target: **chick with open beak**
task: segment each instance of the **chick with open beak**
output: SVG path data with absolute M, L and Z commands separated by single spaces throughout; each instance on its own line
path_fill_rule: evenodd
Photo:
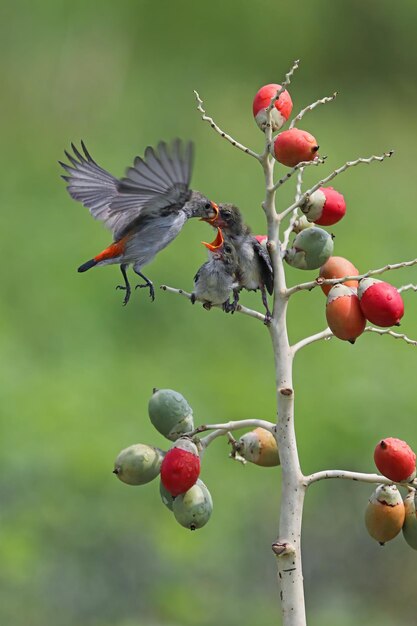
M 232 204 L 226 203 L 221 203 L 217 206 L 216 216 L 204 220 L 215 228 L 221 228 L 224 235 L 234 247 L 238 258 L 238 267 L 236 273 L 238 288 L 250 291 L 260 290 L 266 311 L 265 324 L 270 323 L 271 313 L 268 306 L 267 293 L 272 294 L 274 277 L 270 258 L 266 248 L 253 236 L 249 227 L 245 224 L 239 208 Z
M 202 242 L 209 251 L 209 260 L 201 266 L 194 278 L 194 290 L 191 296 L 191 300 L 193 304 L 197 301 L 203 302 L 203 307 L 208 310 L 214 305 L 221 305 L 224 311 L 233 313 L 236 309 L 239 297 L 236 282 L 236 273 L 238 265 L 238 260 L 235 248 L 231 242 L 225 238 L 220 228 L 218 228 L 216 237 L 212 243 Z M 232 291 L 234 296 L 232 304 L 229 300 Z

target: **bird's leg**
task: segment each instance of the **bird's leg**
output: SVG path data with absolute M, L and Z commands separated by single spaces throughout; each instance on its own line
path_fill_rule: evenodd
M 265 307 L 266 311 L 265 319 L 264 323 L 265 325 L 269 325 L 271 321 L 272 317 L 272 315 L 269 309 L 265 286 L 262 283 L 261 287 L 262 301 Z
M 121 264 L 120 267 L 125 283 L 125 285 L 117 285 L 116 288 L 117 289 L 125 290 L 126 292 L 125 299 L 124 297 L 123 303 L 124 307 L 127 304 L 130 298 L 131 292 L 131 288 L 127 277 L 126 268 L 129 266 L 126 264 Z
M 230 309 L 232 314 L 236 311 L 239 300 L 239 289 L 233 289 L 233 295 L 234 297 L 233 302 L 231 305 L 232 308 Z
M 145 284 L 140 284 L 136 285 L 135 289 L 140 288 L 149 288 L 149 294 L 152 301 L 154 301 L 155 297 L 155 293 L 153 283 L 144 275 L 139 271 L 135 269 L 134 268 L 135 273 L 141 277 L 145 282 Z
M 212 306 L 212 303 L 207 301 L 203 303 L 203 308 L 205 308 L 207 310 L 211 310 Z

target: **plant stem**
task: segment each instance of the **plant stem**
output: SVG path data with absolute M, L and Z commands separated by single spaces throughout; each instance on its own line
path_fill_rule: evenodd
M 268 224 L 269 249 L 274 270 L 274 300 L 273 315 L 269 328 L 274 354 L 276 381 L 277 413 L 277 422 L 275 434 L 280 455 L 282 476 L 282 490 L 278 537 L 273 546 L 273 550 L 276 554 L 283 626 L 306 626 L 306 619 L 301 554 L 301 529 L 304 498 L 306 488 L 300 466 L 296 442 L 294 423 L 294 395 L 292 375 L 293 354 L 289 343 L 286 320 L 288 300 L 286 296 L 286 283 L 280 241 L 280 219 L 275 210 L 275 189 L 273 183 L 274 162 L 265 150 L 262 162 L 265 176 L 266 196 L 263 205 Z M 271 140 L 271 129 L 267 127 L 266 134 L 267 145 Z

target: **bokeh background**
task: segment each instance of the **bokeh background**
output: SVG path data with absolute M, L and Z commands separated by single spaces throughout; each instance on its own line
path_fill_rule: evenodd
M 263 83 L 280 81 L 295 57 L 302 62 L 290 88 L 296 111 L 337 89 L 338 100 L 307 115 L 302 126 L 317 136 L 328 161 L 320 173 L 327 173 L 347 160 L 395 148 L 396 156 L 387 162 L 350 170 L 334 184 L 347 197 L 348 214 L 334 229 L 336 254 L 347 256 L 362 270 L 416 257 L 417 5 L 414 0 L 351 2 L 283 0 L 212 2 L 131 0 L 15 1 L 2 3 L 0 27 L 1 105 L 2 303 L 0 317 L 1 438 L 0 477 L 0 623 L 15 626 L 191 626 L 280 624 L 274 559 L 269 546 L 276 537 L 280 498 L 280 472 L 230 462 L 226 443 L 217 439 L 205 458 L 202 477 L 212 492 L 215 510 L 209 525 L 193 534 L 180 527 L 160 502 L 157 481 L 138 489 L 121 484 L 111 472 L 118 450 L 138 441 L 166 447 L 166 441 L 150 426 L 146 406 L 153 386 L 180 390 L 193 406 L 197 423 L 251 417 L 275 418 L 273 366 L 267 330 L 253 319 L 207 311 L 161 291 L 152 305 L 145 293 L 134 293 L 128 308 L 121 307 L 122 294 L 113 289 L 121 280 L 117 266 L 79 276 L 75 268 L 110 242 L 107 232 L 67 195 L 57 162 L 70 142 L 83 138 L 96 160 L 118 176 L 135 156 L 162 138 L 191 137 L 198 147 L 192 185 L 216 200 L 237 202 L 255 231 L 264 233 L 262 172 L 257 164 L 216 136 L 197 114 L 192 89 L 199 89 L 208 111 L 223 128 L 259 151 L 263 140 L 250 114 L 253 95 Z M 364 335 L 354 346 L 337 340 L 311 346 L 298 355 L 295 368 L 297 433 L 304 472 L 327 468 L 373 471 L 372 449 L 382 436 L 397 436 L 417 448 L 416 349 L 387 337 Z M 382 548 L 367 536 L 362 519 L 372 487 L 329 480 L 312 487 L 306 500 L 303 541 L 307 608 L 310 626 L 404 626 L 414 623 L 417 606 L 416 555 L 400 537 Z M 154 282 L 190 289 L 194 273 L 206 256 L 200 241 L 212 235 L 208 225 L 189 222 L 180 237 L 146 269 Z M 324 328 L 324 296 L 317 290 L 295 296 L 289 310 L 292 341 Z M 407 291 L 403 331 L 417 338 L 417 296 Z M 386 275 L 396 285 L 417 281 L 414 269 Z M 315 272 L 290 271 L 290 283 L 315 277 Z M 261 308 L 259 295 L 244 295 L 243 302 Z M 292 199 L 293 187 L 280 193 L 281 208 Z M 320 171 L 312 167 L 305 181 L 314 183 Z

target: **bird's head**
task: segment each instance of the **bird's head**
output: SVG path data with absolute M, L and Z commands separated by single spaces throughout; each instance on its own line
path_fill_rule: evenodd
M 232 204 L 226 203 L 220 203 L 218 206 L 218 214 L 210 220 L 206 219 L 206 221 L 215 227 L 220 228 L 228 235 L 235 236 L 241 234 L 244 229 L 244 225 L 241 213 L 238 207 Z
M 186 205 L 187 209 L 192 217 L 200 217 L 204 221 L 211 223 L 211 220 L 215 219 L 219 211 L 218 207 L 215 203 L 211 201 L 205 196 L 199 192 L 193 191 L 189 200 Z
M 233 267 L 237 266 L 238 259 L 235 248 L 229 239 L 224 237 L 222 230 L 218 227 L 216 237 L 213 242 L 209 243 L 205 242 L 202 242 L 207 248 L 214 256 L 216 258 L 220 259 L 227 265 Z

